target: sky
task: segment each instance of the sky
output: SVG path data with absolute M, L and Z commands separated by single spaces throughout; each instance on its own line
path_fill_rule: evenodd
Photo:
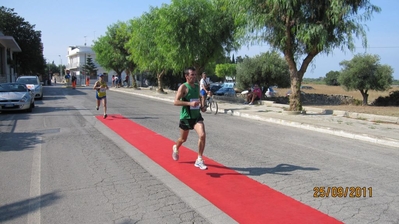
M 44 56 L 48 62 L 53 62 L 57 65 L 61 63 L 65 65 L 67 61 L 67 50 L 68 46 L 84 45 L 85 43 L 89 46 L 99 37 L 105 35 L 107 27 L 119 21 L 125 22 L 131 19 L 140 17 L 144 13 L 149 11 L 151 7 L 158 7 L 164 4 L 171 4 L 170 0 L 59 0 L 55 1 L 51 0 L 1 0 L 1 5 L 7 8 L 13 8 L 16 13 L 32 25 L 36 25 L 34 29 L 42 32 L 42 40 L 44 48 Z M 324 77 L 330 71 L 339 71 L 343 68 L 338 64 L 344 60 L 351 60 L 355 54 L 364 53 L 380 55 L 380 64 L 389 65 L 394 69 L 394 79 L 399 80 L 399 65 L 398 61 L 399 41 L 399 14 L 397 11 L 399 7 L 399 0 L 370 0 L 372 3 L 382 8 L 381 12 L 373 14 L 373 18 L 365 22 L 367 33 L 368 47 L 363 49 L 361 40 L 356 40 L 356 49 L 353 53 L 348 50 L 343 52 L 338 48 L 330 55 L 320 54 L 315 58 L 305 74 L 304 78 L 315 78 Z M 235 57 L 240 56 L 247 56 L 251 57 L 270 50 L 266 43 L 265 45 L 248 46 L 244 46 L 236 52 L 231 52 Z

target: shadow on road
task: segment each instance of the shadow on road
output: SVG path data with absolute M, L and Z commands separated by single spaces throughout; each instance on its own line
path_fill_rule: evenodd
M 252 167 L 248 168 L 236 167 L 224 167 L 211 165 L 207 165 L 210 167 L 214 167 L 230 169 L 240 172 L 238 173 L 206 173 L 210 176 L 213 177 L 218 178 L 224 175 L 240 175 L 255 176 L 259 176 L 265 174 L 289 175 L 292 175 L 288 172 L 298 171 L 296 170 L 312 171 L 319 170 L 318 168 L 310 167 L 305 167 L 287 164 L 280 164 L 276 166 L 271 168 L 263 167 Z
M 34 212 L 42 207 L 44 207 L 48 206 L 52 204 L 57 200 L 61 198 L 62 197 L 57 194 L 57 192 L 53 192 L 36 197 L 16 202 L 11 204 L 7 204 L 0 207 L 0 222 L 11 220 L 27 214 L 31 212 Z

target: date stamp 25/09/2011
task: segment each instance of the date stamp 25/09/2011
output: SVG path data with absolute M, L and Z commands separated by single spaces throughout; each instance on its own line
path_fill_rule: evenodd
M 334 198 L 338 197 L 339 198 L 347 198 L 345 197 L 353 198 L 368 197 L 372 197 L 373 195 L 372 187 L 361 187 L 357 186 L 347 187 L 337 186 L 329 187 L 322 186 L 318 187 L 314 187 L 313 190 L 313 197 L 316 198 L 326 198 L 330 197 Z

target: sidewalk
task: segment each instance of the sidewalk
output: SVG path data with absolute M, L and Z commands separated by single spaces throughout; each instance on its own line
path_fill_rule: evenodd
M 354 113 L 343 111 L 338 111 L 326 110 L 315 107 L 311 107 L 303 106 L 307 114 L 299 114 L 293 115 L 283 109 L 289 105 L 276 104 L 271 101 L 263 101 L 261 105 L 248 105 L 232 102 L 217 100 L 219 107 L 219 113 L 229 114 L 233 116 L 237 116 L 252 119 L 309 130 L 315 131 L 338 136 L 399 148 L 399 117 L 393 117 L 368 114 Z M 110 88 L 111 91 L 116 91 L 172 102 L 174 101 L 175 91 L 166 90 L 167 94 L 161 94 L 148 88 L 144 88 L 137 90 L 130 88 Z

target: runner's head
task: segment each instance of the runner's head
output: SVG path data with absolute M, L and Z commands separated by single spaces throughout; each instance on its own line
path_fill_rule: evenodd
M 185 70 L 184 72 L 186 80 L 188 83 L 195 83 L 196 77 L 196 72 L 195 68 L 191 67 L 190 67 L 186 69 Z

